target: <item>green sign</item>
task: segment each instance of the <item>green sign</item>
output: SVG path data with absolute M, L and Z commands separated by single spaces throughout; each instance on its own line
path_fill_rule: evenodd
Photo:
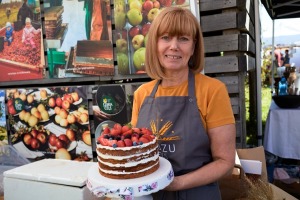
M 16 113 L 17 113 L 21 112 L 24 108 L 24 102 L 19 98 L 17 98 L 15 99 L 13 104 L 16 111 Z
M 103 95 L 100 101 L 101 102 L 100 104 L 100 108 L 104 113 L 109 114 L 113 114 L 115 110 L 116 104 L 115 100 L 111 96 Z

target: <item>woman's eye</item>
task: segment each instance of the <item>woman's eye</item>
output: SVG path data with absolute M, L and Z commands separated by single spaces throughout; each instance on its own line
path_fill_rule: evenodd
M 183 41 L 184 42 L 189 41 L 189 38 L 187 37 L 181 37 L 180 36 L 179 41 Z
M 166 40 L 170 39 L 169 38 L 168 36 L 162 36 L 161 39 Z

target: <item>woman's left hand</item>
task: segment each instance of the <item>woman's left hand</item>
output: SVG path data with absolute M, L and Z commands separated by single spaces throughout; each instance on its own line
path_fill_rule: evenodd
M 181 187 L 182 189 L 182 184 L 184 184 L 181 180 L 180 182 L 180 177 L 174 177 L 173 181 L 165 188 L 164 189 L 164 190 L 171 191 L 175 191 L 180 190 Z

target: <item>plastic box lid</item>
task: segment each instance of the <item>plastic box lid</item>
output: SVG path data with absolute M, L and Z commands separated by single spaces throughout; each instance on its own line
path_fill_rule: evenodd
M 39 161 L 38 161 L 6 171 L 3 173 L 4 177 L 9 178 L 13 178 L 34 181 L 49 183 L 65 185 L 80 187 L 85 187 L 89 168 L 93 165 L 97 165 L 97 163 L 89 162 L 83 162 L 67 160 L 55 159 L 44 159 Z
M 2 145 L 4 146 L 0 146 L 0 165 L 11 166 L 22 166 L 22 165 L 30 163 L 30 161 L 19 153 L 13 146 L 7 145 Z

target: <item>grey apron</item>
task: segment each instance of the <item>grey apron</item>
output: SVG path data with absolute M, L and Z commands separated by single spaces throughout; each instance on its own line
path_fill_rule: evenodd
M 137 127 L 144 127 L 151 128 L 155 127 L 159 133 L 156 135 L 158 139 L 159 143 L 160 156 L 164 157 L 169 160 L 173 168 L 175 176 L 182 175 L 195 170 L 212 161 L 212 159 L 209 140 L 200 117 L 195 95 L 195 84 L 194 75 L 190 70 L 188 81 L 188 96 L 161 96 L 155 98 L 155 94 L 161 81 L 157 82 L 152 91 L 149 97 L 145 99 L 141 107 L 138 118 Z M 167 200 L 192 200 L 196 199 L 211 200 L 216 200 L 221 199 L 219 188 L 217 183 L 212 183 L 208 185 L 174 192 L 170 192 L 162 190 L 152 195 L 154 199 Z

